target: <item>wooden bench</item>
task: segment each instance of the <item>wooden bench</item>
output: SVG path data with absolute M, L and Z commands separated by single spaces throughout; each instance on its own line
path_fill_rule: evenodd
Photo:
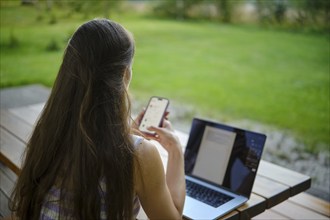
M 225 219 L 250 219 L 254 217 L 257 219 L 271 219 L 281 216 L 281 218 L 295 218 L 307 216 L 311 219 L 329 219 L 329 203 L 306 194 L 300 194 L 311 186 L 311 178 L 307 176 L 274 164 L 262 160 L 260 164 L 253 190 L 250 200 L 242 206 L 222 218 Z M 1 210 L 6 210 L 4 203 L 8 197 L 15 181 L 20 171 L 22 155 L 25 149 L 26 143 L 33 129 L 34 124 L 42 110 L 44 103 L 15 108 L 1 109 L 0 116 L 0 135 L 1 139 L 0 146 L 0 165 L 1 187 L 0 193 L 1 201 Z M 167 161 L 167 153 L 160 145 L 156 143 L 165 168 Z M 186 146 L 188 135 L 177 130 L 182 146 Z M 138 216 L 142 219 L 146 217 L 142 211 Z M 8 215 L 8 209 L 3 213 Z M 301 215 L 293 215 L 297 212 Z M 307 212 L 309 214 L 302 214 Z

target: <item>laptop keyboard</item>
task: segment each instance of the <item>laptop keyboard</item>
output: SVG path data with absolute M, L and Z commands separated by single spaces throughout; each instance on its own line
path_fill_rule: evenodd
M 186 191 L 187 195 L 195 199 L 212 206 L 216 208 L 234 198 L 222 193 L 200 185 L 188 180 L 186 180 Z

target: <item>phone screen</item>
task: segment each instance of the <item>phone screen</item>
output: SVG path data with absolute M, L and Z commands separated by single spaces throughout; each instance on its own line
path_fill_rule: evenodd
M 151 134 L 155 133 L 146 129 L 150 126 L 154 126 L 158 127 L 161 123 L 169 103 L 169 100 L 165 98 L 157 97 L 151 97 L 143 118 L 142 119 L 139 128 L 140 131 Z

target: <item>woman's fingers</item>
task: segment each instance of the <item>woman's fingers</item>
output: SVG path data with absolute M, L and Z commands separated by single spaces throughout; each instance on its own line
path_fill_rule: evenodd
M 138 130 L 138 128 L 140 124 L 145 113 L 145 108 L 142 109 L 142 110 L 138 115 L 133 121 L 132 128 L 133 126 L 133 128 Z

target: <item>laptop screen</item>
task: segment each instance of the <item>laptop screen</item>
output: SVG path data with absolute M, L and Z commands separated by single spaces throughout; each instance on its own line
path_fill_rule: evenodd
M 242 195 L 249 197 L 252 189 L 257 170 L 261 157 L 266 137 L 265 135 L 232 127 L 230 126 L 194 118 L 185 152 L 185 174 L 205 180 L 210 183 L 222 186 Z

